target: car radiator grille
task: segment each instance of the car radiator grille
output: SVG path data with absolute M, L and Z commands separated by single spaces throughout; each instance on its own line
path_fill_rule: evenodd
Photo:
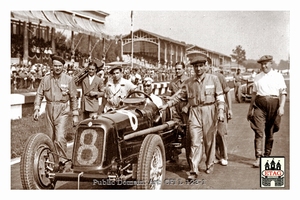
M 103 129 L 99 128 L 95 129 L 79 129 L 76 138 L 76 140 L 74 144 L 74 149 L 73 164 L 76 166 L 93 166 L 101 164 L 102 160 L 102 156 L 104 147 L 104 134 Z

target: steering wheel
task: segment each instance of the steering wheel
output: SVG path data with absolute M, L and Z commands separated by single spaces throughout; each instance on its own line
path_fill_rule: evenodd
M 139 90 L 135 90 L 135 91 L 130 92 L 126 97 L 125 99 L 130 97 L 131 95 L 136 94 L 142 94 L 147 98 L 149 99 L 153 102 L 152 98 L 147 94 L 144 92 Z

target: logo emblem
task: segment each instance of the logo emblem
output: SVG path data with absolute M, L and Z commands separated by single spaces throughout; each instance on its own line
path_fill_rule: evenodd
M 261 157 L 260 164 L 261 162 L 260 169 L 260 177 L 261 187 L 284 187 L 285 183 L 285 158 L 283 157 L 279 157 L 275 156 L 277 157 Z

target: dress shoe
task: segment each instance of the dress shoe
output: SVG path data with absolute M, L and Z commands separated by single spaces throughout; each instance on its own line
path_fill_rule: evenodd
M 206 173 L 209 174 L 213 172 L 213 170 L 214 166 L 212 164 L 210 167 L 206 169 Z
M 253 164 L 254 169 L 255 168 L 259 168 L 260 166 L 260 158 L 256 158 L 256 160 Z
M 224 159 L 221 159 L 220 162 L 222 166 L 227 166 L 228 165 L 228 161 Z
M 193 180 L 197 179 L 197 175 L 196 172 L 190 172 L 190 175 L 188 176 L 188 180 Z
M 216 159 L 214 160 L 214 164 L 217 164 L 221 162 L 220 160 Z

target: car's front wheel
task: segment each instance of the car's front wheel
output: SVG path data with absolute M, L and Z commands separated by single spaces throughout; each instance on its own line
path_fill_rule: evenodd
M 137 189 L 152 189 L 156 190 L 161 189 L 165 177 L 166 163 L 165 150 L 162 139 L 159 135 L 151 134 L 147 135 L 143 142 L 139 153 L 137 173 Z
M 48 176 L 48 172 L 53 171 L 57 158 L 52 152 L 55 152 L 55 148 L 53 143 L 51 139 L 45 134 L 41 133 L 36 134 L 32 135 L 27 139 L 23 153 L 21 157 L 20 168 L 20 173 L 22 185 L 24 189 L 52 189 L 55 187 L 55 183 L 50 180 Z

